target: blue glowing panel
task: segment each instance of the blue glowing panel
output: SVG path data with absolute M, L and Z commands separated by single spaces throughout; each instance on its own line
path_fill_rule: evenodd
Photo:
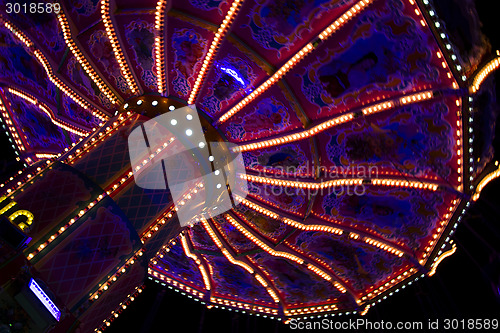
M 48 296 L 35 281 L 32 277 L 29 283 L 29 288 L 37 297 L 52 315 L 57 321 L 59 321 L 61 316 L 61 312 L 57 306 L 54 303 Z

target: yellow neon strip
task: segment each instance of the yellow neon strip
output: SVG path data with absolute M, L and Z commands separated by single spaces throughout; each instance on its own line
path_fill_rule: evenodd
M 70 132 L 80 136 L 86 136 L 90 133 L 88 131 L 80 130 L 75 127 L 64 122 L 58 119 L 53 116 L 54 112 L 48 111 L 50 110 L 46 105 L 42 103 L 32 96 L 25 93 L 16 89 L 8 88 L 9 92 L 35 105 L 47 115 L 53 124 Z
M 500 66 L 500 57 L 496 57 L 496 58 L 487 63 L 478 73 L 474 78 L 472 84 L 469 89 L 471 93 L 476 93 L 480 88 L 480 87 L 486 78 L 494 71 Z M 499 55 L 499 53 L 497 50 L 497 55 Z
M 477 201 L 479 199 L 481 192 L 488 183 L 497 178 L 500 177 L 500 166 L 498 169 L 490 173 L 482 179 L 476 188 L 475 194 L 473 195 L 472 199 L 473 201 Z
M 103 21 L 107 35 L 112 47 L 113 53 L 120 67 L 120 70 L 133 94 L 136 94 L 139 90 L 124 56 L 113 26 L 111 18 L 109 11 L 110 11 L 109 0 L 101 0 L 101 13 Z
M 433 276 L 436 272 L 436 270 L 439 264 L 446 258 L 452 255 L 456 252 L 457 249 L 455 244 L 453 244 L 452 249 L 448 251 L 443 253 L 435 263 L 433 263 L 431 271 L 428 274 L 428 276 Z
M 75 57 L 85 71 L 93 81 L 109 100 L 113 104 L 117 104 L 118 98 L 113 94 L 111 90 L 104 82 L 87 60 L 77 46 L 73 39 L 68 21 L 64 14 L 61 10 L 57 16 L 63 35 L 65 41 L 68 47 L 72 52 Z
M 211 65 L 219 47 L 223 40 L 232 22 L 236 16 L 239 11 L 240 6 L 244 0 L 234 0 L 222 23 L 218 29 L 203 62 L 201 69 L 199 72 L 190 95 L 188 99 L 188 104 L 192 104 L 196 98 L 197 95 L 207 73 L 208 73 L 209 67 Z
M 157 81 L 157 89 L 160 94 L 164 94 L 166 91 L 166 82 L 165 75 L 166 71 L 164 57 L 164 41 L 163 39 L 164 17 L 166 5 L 167 0 L 159 0 L 157 3 L 155 15 L 155 43 L 154 48 L 155 58 L 155 62 Z

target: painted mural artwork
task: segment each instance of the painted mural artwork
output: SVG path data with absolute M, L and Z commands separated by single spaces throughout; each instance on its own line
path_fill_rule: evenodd
M 243 117 L 241 122 L 234 122 L 230 124 L 226 130 L 226 134 L 229 139 L 237 141 L 243 140 L 247 140 L 251 137 L 260 137 L 269 135 L 272 133 L 281 133 L 290 123 L 289 115 L 284 105 L 272 97 L 264 99 L 257 104 L 253 112 L 249 112 Z
M 98 0 L 71 0 L 71 7 L 74 11 L 80 15 L 87 16 L 89 16 L 93 14 L 99 7 L 100 1 Z
M 243 27 L 249 28 L 253 38 L 256 41 L 263 47 L 267 49 L 276 50 L 279 58 L 281 50 L 286 50 L 299 41 L 303 32 L 310 29 L 310 25 L 313 20 L 322 13 L 323 9 L 328 9 L 343 5 L 350 1 L 346 0 L 282 0 L 278 1 L 266 0 L 261 0 L 252 8 L 248 24 Z
M 88 75 L 84 70 L 76 58 L 73 57 L 68 61 L 67 68 L 70 77 L 73 82 L 77 84 L 81 91 L 85 93 L 85 95 L 90 96 L 94 99 L 95 102 L 99 103 L 105 107 L 110 109 L 111 104 L 104 94 L 95 83 Z
M 12 96 L 11 100 L 12 102 L 11 108 L 17 124 L 28 142 L 32 145 L 34 149 L 40 149 L 43 151 L 51 152 L 66 148 L 68 144 L 62 130 L 51 122 L 48 116 L 32 104 L 28 103 L 24 100 L 20 98 Z
M 256 254 L 252 256 L 253 260 L 267 272 L 280 272 L 272 274 L 275 278 L 273 282 L 278 290 L 289 300 L 290 304 L 314 304 L 315 301 L 329 297 L 337 299 L 342 298 L 341 293 L 332 289 L 328 283 L 316 275 L 309 271 L 300 269 L 299 265 L 295 263 L 279 258 L 274 257 L 264 252 Z
M 208 11 L 211 10 L 218 8 L 221 14 L 223 12 L 220 10 L 220 6 L 228 1 L 224 0 L 189 0 L 189 3 L 193 6 L 199 9 Z
M 395 1 L 393 11 L 379 12 L 367 12 L 357 21 L 351 36 L 343 43 L 329 49 L 322 50 L 316 60 L 307 64 L 297 78 L 301 80 L 302 93 L 313 104 L 319 107 L 317 114 L 319 115 L 327 109 L 335 106 L 344 105 L 360 96 L 367 96 L 377 91 L 406 91 L 418 83 L 425 82 L 429 84 L 438 80 L 439 68 L 435 67 L 427 61 L 431 58 L 430 50 L 425 48 L 425 35 L 408 20 L 402 19 L 398 16 L 398 10 L 402 10 L 401 6 Z M 373 28 L 368 28 L 371 24 L 375 24 Z
M 16 17 L 18 24 L 29 29 L 30 35 L 46 50 L 48 55 L 55 57 L 57 59 L 61 59 L 64 53 L 66 46 L 60 26 L 59 26 L 57 18 L 53 15 L 45 13 L 39 13 L 36 15 L 32 15 L 32 13 L 24 13 L 21 11 Z
M 153 49 L 154 43 L 154 25 L 141 20 L 130 22 L 130 24 L 126 27 L 127 34 L 126 32 L 127 41 L 131 46 L 135 56 L 135 60 L 141 72 L 141 79 L 149 89 L 156 89 L 156 75 L 154 71 Z
M 125 79 L 120 71 L 120 67 L 115 58 L 113 52 L 111 45 L 105 31 L 103 30 L 96 30 L 91 36 L 88 42 L 91 51 L 93 55 L 97 60 L 106 70 L 108 74 L 114 79 L 114 83 L 119 90 L 124 93 L 130 93 L 130 90 Z
M 353 287 L 357 290 L 362 290 L 372 285 L 375 281 L 389 277 L 393 272 L 393 267 L 399 267 L 405 263 L 404 259 L 397 257 L 387 255 L 384 251 L 367 246 L 359 246 L 349 242 L 345 242 L 332 238 L 325 232 L 305 232 L 296 239 L 299 249 L 311 255 L 316 254 L 320 259 L 326 261 L 330 267 L 334 267 L 339 276 L 352 282 Z
M 399 65 L 403 60 L 395 49 L 403 46 L 391 39 L 387 38 L 384 34 L 376 33 L 368 39 L 359 39 L 341 55 L 334 55 L 330 52 L 315 62 L 308 64 L 306 73 L 302 76 L 302 90 L 311 102 L 321 107 L 326 107 L 340 99 L 344 95 L 351 93 L 360 94 L 360 90 L 375 90 L 390 84 L 392 89 L 398 89 L 402 90 L 408 87 L 409 83 L 402 80 L 403 74 Z M 396 86 L 392 87 L 395 82 Z
M 66 96 L 62 96 L 62 102 L 61 115 L 68 120 L 77 122 L 89 128 L 93 128 L 94 126 L 98 125 L 98 121 L 79 105 L 74 101 L 70 98 Z
M 13 39 L 6 28 L 1 27 L 0 30 L 0 42 L 4 45 L 9 45 L 9 47 L 4 47 L 0 48 L 0 75 L 9 78 L 10 83 L 14 83 L 29 91 L 36 93 L 47 100 L 56 104 L 56 88 L 50 81 L 44 69 L 32 54 L 29 53 L 22 43 Z
M 175 75 L 172 80 L 173 88 L 175 92 L 184 96 L 188 95 L 195 78 L 195 69 L 201 62 L 206 51 L 207 45 L 207 40 L 194 30 L 185 28 L 181 29 L 176 29 L 173 34 L 171 43 L 174 54 L 174 69 Z
M 291 173 L 296 172 L 300 173 L 306 171 L 308 166 L 307 159 L 304 151 L 299 147 L 295 145 L 285 145 L 277 148 L 270 148 L 266 150 L 260 150 L 252 152 L 243 152 L 243 158 L 246 166 L 257 171 L 261 171 L 265 170 L 279 172 Z
M 390 190 L 380 191 L 367 187 L 363 195 L 338 195 L 334 191 L 322 197 L 322 204 L 323 214 L 335 217 L 341 216 L 345 219 L 365 223 L 390 239 L 397 241 L 403 241 L 413 248 L 417 248 L 421 239 L 426 237 L 431 233 L 434 220 L 438 218 L 438 211 L 445 202 L 445 198 L 438 194 L 432 193 L 422 194 L 414 190 Z
M 343 128 L 334 134 L 330 134 L 326 147 L 329 160 L 336 166 L 346 166 L 361 163 L 370 163 L 370 165 L 387 166 L 413 177 L 421 177 L 425 175 L 433 174 L 446 180 L 450 175 L 450 170 L 447 166 L 453 156 L 450 152 L 452 151 L 453 143 L 450 137 L 452 133 L 452 127 L 446 118 L 450 111 L 446 103 L 436 103 L 431 107 L 427 106 L 421 107 L 409 106 L 401 108 L 388 117 L 376 122 L 365 121 Z

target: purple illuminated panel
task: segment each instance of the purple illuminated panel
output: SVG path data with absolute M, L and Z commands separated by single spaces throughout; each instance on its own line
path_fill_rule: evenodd
M 58 308 L 47 295 L 40 287 L 35 281 L 32 277 L 29 283 L 29 286 L 30 290 L 34 293 L 43 304 L 49 311 L 58 322 L 60 320 L 61 312 Z

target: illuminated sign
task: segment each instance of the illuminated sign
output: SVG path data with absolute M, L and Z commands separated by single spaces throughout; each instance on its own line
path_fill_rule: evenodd
M 49 311 L 56 320 L 59 321 L 61 316 L 61 312 L 58 308 L 42 289 L 40 287 L 35 281 L 32 277 L 29 283 L 29 288 Z
M 17 225 L 20 229 L 24 231 L 26 229 L 33 223 L 33 219 L 34 219 L 33 215 L 30 211 L 24 210 L 17 210 L 8 216 L 9 220 L 14 224 L 18 224 Z M 17 205 L 16 201 L 12 201 L 5 205 L 4 207 L 0 208 L 0 215 L 2 215 L 9 211 Z M 16 222 L 17 219 L 22 216 L 26 218 L 26 220 L 22 222 Z M 7 198 L 5 196 L 1 196 L 3 197 L 0 197 L 0 207 L 2 206 L 2 202 Z

